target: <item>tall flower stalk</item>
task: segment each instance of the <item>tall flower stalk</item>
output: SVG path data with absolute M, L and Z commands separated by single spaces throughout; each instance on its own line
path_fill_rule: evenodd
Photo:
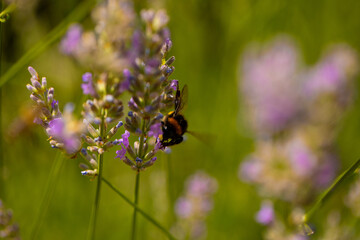
M 48 88 L 46 78 L 40 78 L 38 74 L 32 67 L 28 69 L 31 75 L 31 83 L 26 86 L 31 92 L 30 98 L 35 102 L 34 108 L 36 113 L 35 121 L 45 129 L 52 147 L 60 150 L 72 159 L 80 155 L 84 160 L 80 165 L 82 175 L 96 181 L 96 192 L 88 232 L 88 239 L 95 239 L 103 178 L 104 154 L 115 146 L 119 146 L 115 156 L 135 170 L 136 174 L 134 197 L 134 210 L 132 222 L 131 238 L 135 240 L 138 206 L 140 191 L 140 172 L 153 165 L 157 159 L 156 153 L 166 148 L 161 144 L 162 126 L 161 121 L 163 117 L 169 110 L 174 108 L 175 92 L 178 88 L 178 80 L 168 79 L 174 70 L 173 63 L 176 58 L 167 56 L 172 46 L 169 29 L 165 28 L 169 18 L 164 11 L 142 10 L 141 14 L 142 26 L 135 26 L 135 15 L 131 6 L 124 1 L 110 0 L 96 7 L 93 15 L 96 22 L 95 31 L 84 32 L 79 25 L 72 25 L 62 42 L 60 48 L 62 52 L 70 56 L 83 65 L 90 67 L 91 71 L 83 74 L 81 87 L 84 95 L 88 98 L 83 105 L 82 121 L 77 120 L 73 113 L 75 107 L 71 104 L 67 104 L 61 113 L 59 106 L 59 101 L 55 100 L 54 89 Z M 132 96 L 127 102 L 129 110 L 123 124 L 120 120 L 124 117 L 123 94 L 127 90 Z M 123 125 L 125 130 L 118 140 L 115 135 Z

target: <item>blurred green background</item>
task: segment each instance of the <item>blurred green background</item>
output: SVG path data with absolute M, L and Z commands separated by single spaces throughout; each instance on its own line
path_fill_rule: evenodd
M 208 232 L 207 239 L 262 239 L 262 227 L 254 221 L 254 214 L 259 209 L 260 201 L 255 188 L 239 181 L 237 174 L 239 163 L 252 149 L 253 139 L 243 122 L 244 115 L 238 90 L 239 80 L 238 73 L 240 57 L 244 48 L 252 41 L 266 41 L 278 34 L 286 33 L 294 38 L 302 50 L 305 63 L 311 64 L 317 61 L 324 48 L 331 43 L 345 42 L 360 51 L 360 2 L 355 0 L 331 0 L 313 1 L 309 0 L 287 1 L 261 0 L 233 0 L 215 1 L 193 0 L 171 1 L 136 1 L 136 7 L 164 7 L 170 17 L 169 25 L 173 42 L 171 54 L 176 57 L 174 78 L 189 86 L 189 100 L 185 114 L 191 130 L 216 135 L 214 147 L 209 147 L 191 136 L 187 136 L 187 141 L 173 148 L 170 155 L 163 154 L 155 165 L 141 174 L 140 206 L 166 226 L 172 227 L 168 211 L 173 211 L 171 204 L 167 203 L 167 190 L 171 189 L 175 199 L 183 193 L 185 179 L 200 168 L 217 179 L 219 186 L 213 210 L 207 219 Z M 30 77 L 26 66 L 1 88 L 1 128 L 2 146 L 1 155 L 4 169 L 0 189 L 0 196 L 7 207 L 13 209 L 15 222 L 19 223 L 22 239 L 28 239 L 43 196 L 50 170 L 56 155 L 56 150 L 50 148 L 44 132 L 39 126 L 14 139 L 7 136 L 11 124 L 30 104 L 29 93 L 25 86 Z M 80 174 L 77 159 L 64 159 L 59 178 L 37 239 L 85 239 L 95 192 L 95 183 Z M 37 0 L 27 1 L 30 7 L 18 8 L 7 22 L 2 24 L 3 31 L 1 69 L 3 74 L 27 51 L 68 15 L 80 1 L 68 0 L 59 1 Z M 59 53 L 58 40 L 29 63 L 43 76 L 47 76 L 49 86 L 54 86 L 61 110 L 66 102 L 77 102 L 77 110 L 81 109 L 80 83 L 82 74 L 88 69 L 82 69 L 69 58 Z M 97 234 L 98 239 L 128 239 L 130 234 L 132 208 L 104 185 L 102 192 Z M 342 124 L 337 146 L 343 163 L 342 170 L 360 156 L 360 137 L 360 103 L 358 97 L 355 104 L 347 114 Z M 105 154 L 104 175 L 129 197 L 133 196 L 135 173 L 127 166 L 114 158 L 115 152 Z M 139 220 L 138 239 L 166 239 L 160 231 L 140 216 Z M 172 170 L 170 186 L 164 181 L 170 160 Z M 90 27 L 92 23 L 89 16 L 80 23 Z

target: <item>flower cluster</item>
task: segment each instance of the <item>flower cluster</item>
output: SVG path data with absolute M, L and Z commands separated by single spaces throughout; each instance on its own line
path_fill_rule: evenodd
M 172 46 L 169 29 L 165 28 L 169 19 L 164 10 L 141 10 L 141 26 L 136 25 L 135 14 L 131 4 L 124 0 L 109 0 L 96 7 L 93 12 L 93 17 L 96 24 L 93 31 L 84 32 L 81 26 L 77 24 L 71 26 L 60 45 L 61 51 L 93 70 L 83 74 L 81 87 L 84 95 L 89 97 L 83 105 L 83 122 L 79 123 L 75 121 L 71 113 L 72 106 L 66 106 L 63 115 L 59 110 L 58 103 L 54 98 L 54 88 L 46 89 L 46 78 L 41 85 L 38 79 L 38 74 L 30 66 L 29 70 L 32 75 L 32 85 L 28 85 L 28 89 L 32 92 L 31 98 L 35 101 L 40 111 L 37 121 L 45 128 L 50 138 L 50 142 L 53 147 L 64 149 L 68 154 L 75 156 L 78 152 L 87 162 L 79 164 L 83 174 L 92 177 L 99 175 L 99 157 L 113 146 L 117 145 L 121 148 L 116 151 L 116 157 L 132 167 L 132 169 L 139 171 L 153 165 L 156 160 L 155 154 L 160 150 L 164 150 L 160 140 L 162 133 L 162 117 L 174 106 L 175 94 L 179 84 L 177 80 L 168 79 L 174 70 L 173 62 L 176 58 L 167 56 Z M 124 106 L 121 98 L 124 92 L 131 93 L 131 98 L 127 101 L 129 110 L 124 122 L 120 121 L 124 114 Z M 119 128 L 124 125 L 125 131 L 120 139 L 114 139 Z M 139 138 L 134 144 L 130 144 L 130 134 Z
M 338 124 L 346 109 L 352 102 L 354 94 L 354 79 L 358 71 L 358 61 L 356 53 L 348 46 L 343 44 L 334 46 L 327 51 L 317 64 L 307 67 L 302 63 L 296 45 L 288 38 L 281 37 L 272 42 L 264 48 L 254 45 L 246 51 L 242 67 L 241 84 L 245 104 L 249 109 L 249 118 L 256 136 L 255 149 L 239 167 L 239 177 L 248 182 L 255 184 L 262 196 L 291 203 L 295 208 L 302 208 L 312 201 L 317 192 L 323 189 L 334 179 L 337 169 L 340 164 L 334 147 Z M 272 235 L 276 232 L 283 236 L 287 225 L 275 219 L 276 211 L 268 201 L 262 208 L 257 217 L 258 222 L 269 225 L 268 234 Z M 269 239 L 298 239 L 290 236 L 286 238 L 267 237 Z
M 300 205 L 306 204 L 314 196 L 313 193 L 322 189 L 330 183 L 335 177 L 337 166 L 337 160 L 336 155 L 329 150 L 325 150 L 321 149 L 320 144 L 316 142 L 317 129 L 302 127 L 291 133 L 284 140 L 264 141 L 258 140 L 255 145 L 255 151 L 240 165 L 239 172 L 239 176 L 246 181 L 257 184 L 262 195 L 277 198 Z
M 295 44 L 286 38 L 282 37 L 273 42 L 265 49 L 256 45 L 250 46 L 248 50 L 244 53 L 242 67 L 242 72 L 240 90 L 243 93 L 244 99 L 248 107 L 247 112 L 249 116 L 249 121 L 252 125 L 256 133 L 262 136 L 267 136 L 283 130 L 292 125 L 292 123 L 298 121 L 298 115 L 301 113 L 303 106 L 299 104 L 302 100 L 300 94 L 301 84 L 299 80 L 301 64 Z
M 116 157 L 128 164 L 135 170 L 142 170 L 152 165 L 156 160 L 155 154 L 159 149 L 164 150 L 159 138 L 162 134 L 161 118 L 174 106 L 175 92 L 178 87 L 178 81 L 168 79 L 174 70 L 173 64 L 175 57 L 166 57 L 172 46 L 169 29 L 165 28 L 169 19 L 164 10 L 141 10 L 141 26 L 136 25 L 135 13 L 131 4 L 125 0 L 109 0 L 95 8 L 93 12 L 93 18 L 96 24 L 93 31 L 84 32 L 81 26 L 77 24 L 71 26 L 60 45 L 62 52 L 72 57 L 87 67 L 91 67 L 92 71 L 84 74 L 82 78 L 83 82 L 81 86 L 84 94 L 91 98 L 84 103 L 83 118 L 89 134 L 82 136 L 88 147 L 81 150 L 81 155 L 89 161 L 91 161 L 90 166 L 81 165 L 84 175 L 97 176 L 95 152 L 101 154 L 114 145 L 119 145 L 121 149 L 116 152 Z M 124 122 L 125 131 L 120 139 L 110 140 L 122 125 L 119 120 L 123 115 L 123 102 L 119 99 L 126 90 L 132 96 L 128 102 L 129 111 Z M 129 143 L 130 134 L 139 138 L 133 145 Z M 106 134 L 109 125 L 114 123 L 118 124 Z
M 213 196 L 217 190 L 217 181 L 213 178 L 203 172 L 198 172 L 191 176 L 190 176 L 186 183 L 186 187 L 185 194 L 177 200 L 175 210 L 178 220 L 174 228 L 174 232 L 178 235 L 180 239 L 185 238 L 185 236 L 189 236 L 189 239 L 198 239 L 206 237 L 206 225 L 205 220 L 207 216 L 213 207 Z
M 19 228 L 17 224 L 13 223 L 12 216 L 12 211 L 5 208 L 1 200 L 0 201 L 0 239 L 7 239 L 16 240 L 20 240 L 19 232 Z
M 172 64 L 175 60 L 174 56 L 167 58 L 167 53 L 171 50 L 172 43 L 169 37 L 169 31 L 166 27 L 168 18 L 164 11 L 143 10 L 141 13 L 142 20 L 145 26 L 145 31 L 135 31 L 133 38 L 131 62 L 131 68 L 123 70 L 126 83 L 127 81 L 128 90 L 132 96 L 128 102 L 128 106 L 130 110 L 127 115 L 124 126 L 126 130 L 119 141 L 121 145 L 122 149 L 117 152 L 117 158 L 119 158 L 136 170 L 141 170 L 153 164 L 156 159 L 155 154 L 158 150 L 163 148 L 158 137 L 162 134 L 161 124 L 161 120 L 168 109 L 174 107 L 174 90 L 177 89 L 178 80 L 169 80 L 170 75 L 175 70 Z M 139 137 L 139 141 L 135 141 L 133 148 L 128 141 L 130 133 Z M 155 146 L 150 150 L 148 145 Z M 126 156 L 127 152 L 130 158 Z
M 122 70 L 128 66 L 128 56 L 131 54 L 127 46 L 130 44 L 136 21 L 135 17 L 136 15 L 132 7 L 132 3 L 125 0 L 108 0 L 101 4 L 94 9 L 92 15 L 93 19 L 96 24 L 93 31 L 84 31 L 81 25 L 77 24 L 73 24 L 69 29 L 66 35 L 62 40 L 60 45 L 60 49 L 63 53 L 72 57 L 79 63 L 87 68 L 92 69 L 96 72 L 112 72 L 117 74 L 121 74 Z
M 353 49 L 343 43 L 332 47 L 325 53 L 323 58 L 314 67 L 305 67 L 301 61 L 296 46 L 289 38 L 279 37 L 264 48 L 256 45 L 250 46 L 243 56 L 240 90 L 243 94 L 245 103 L 248 108 L 249 121 L 258 137 L 271 137 L 284 131 L 292 129 L 305 121 L 310 121 L 315 124 L 321 120 L 327 121 L 335 116 L 340 116 L 342 115 L 333 111 L 340 111 L 349 104 L 351 99 L 353 86 L 353 80 L 358 72 L 357 62 L 358 62 L 357 56 Z M 322 111 L 313 111 L 317 107 L 321 107 Z M 335 109 L 329 109 L 331 105 Z M 330 101 L 324 101 L 325 98 Z
M 63 115 L 59 109 L 59 103 L 54 97 L 54 87 L 47 88 L 47 81 L 45 77 L 40 80 L 38 73 L 31 66 L 28 69 L 31 75 L 31 84 L 27 84 L 27 88 L 31 93 L 30 97 L 35 103 L 36 115 L 34 122 L 42 126 L 46 131 L 49 137 L 49 141 L 52 147 L 60 149 L 69 155 L 74 155 L 81 149 L 81 139 L 80 137 L 84 130 L 82 122 L 75 120 L 73 114 L 73 106 L 70 104 L 65 107 Z
M 118 130 L 123 124 L 119 119 L 123 116 L 123 102 L 119 99 L 121 92 L 119 91 L 122 83 L 121 79 L 113 75 L 112 76 L 106 72 L 94 74 L 90 73 L 85 73 L 82 78 L 83 82 L 81 86 L 84 94 L 90 97 L 83 105 L 83 110 L 82 114 L 84 119 L 84 125 L 86 126 L 88 134 L 83 134 L 82 137 L 84 141 L 88 146 L 81 150 L 81 154 L 90 164 L 90 166 L 85 165 L 81 165 L 83 175 L 92 176 L 97 176 L 97 163 L 96 156 L 91 154 L 97 153 L 102 154 L 120 142 L 116 139 L 112 139 Z M 110 126 L 115 124 L 116 125 L 110 128 Z

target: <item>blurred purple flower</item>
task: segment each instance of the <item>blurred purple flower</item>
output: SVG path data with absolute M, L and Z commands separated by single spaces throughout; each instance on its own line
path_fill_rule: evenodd
M 190 217 L 191 214 L 193 209 L 192 208 L 192 204 L 187 198 L 183 197 L 182 197 L 178 199 L 175 206 L 175 211 L 177 215 L 181 218 L 186 218 Z
M 203 172 L 199 171 L 188 178 L 186 185 L 185 194 L 178 199 L 175 206 L 175 212 L 179 219 L 178 224 L 184 221 L 188 227 L 184 231 L 188 233 L 195 239 L 201 238 L 205 236 L 206 232 L 206 224 L 205 219 L 213 207 L 213 195 L 217 189 L 217 183 L 216 179 L 211 177 Z
M 195 174 L 188 180 L 187 185 L 187 193 L 191 195 L 199 196 L 212 194 L 216 192 L 217 190 L 217 181 L 213 178 L 210 177 L 206 174 L 202 172 L 199 172 Z
M 288 126 L 291 122 L 295 120 L 301 109 L 300 82 L 298 76 L 299 65 L 297 49 L 291 41 L 280 38 L 276 40 L 265 50 L 254 47 L 247 50 L 243 58 L 242 91 L 245 97 L 245 100 L 249 107 L 251 117 L 251 121 L 255 130 L 260 134 L 268 135 L 283 129 Z
M 264 201 L 261 206 L 261 209 L 257 212 L 256 217 L 256 221 L 261 224 L 265 225 L 269 225 L 270 224 L 274 221 L 275 217 L 274 209 L 273 208 L 273 204 L 269 201 Z
M 60 51 L 67 55 L 71 55 L 75 53 L 79 47 L 82 35 L 82 30 L 83 32 L 81 25 L 77 24 L 74 24 L 70 26 L 65 36 L 62 40 L 60 44 Z
M 53 138 L 59 142 L 63 144 L 65 149 L 68 154 L 72 154 L 78 151 L 81 146 L 81 142 L 79 136 L 76 131 L 78 131 L 74 129 L 74 132 L 66 126 L 66 124 L 70 124 L 71 126 L 71 123 L 66 123 L 63 118 L 55 118 L 49 122 L 47 133 Z
M 286 144 L 287 152 L 288 155 L 294 171 L 297 174 L 301 176 L 308 176 L 312 175 L 314 171 L 317 166 L 317 159 L 313 152 L 308 147 L 302 139 L 295 139 Z
M 349 83 L 349 79 L 353 78 L 358 71 L 358 60 L 355 51 L 349 47 L 344 45 L 339 45 L 327 52 L 327 53 L 319 62 L 319 63 L 312 68 L 308 72 L 305 76 L 306 80 L 305 89 L 305 94 L 313 98 L 318 96 L 321 94 L 331 93 L 334 94 L 349 94 L 343 91 Z M 350 90 L 348 86 L 348 91 Z
M 49 127 L 48 134 L 53 137 L 58 138 L 62 138 L 64 130 L 64 122 L 62 118 L 55 118 L 49 122 Z
M 260 162 L 250 158 L 251 159 L 246 160 L 240 164 L 238 172 L 238 178 L 248 182 L 252 182 L 256 180 L 260 176 L 262 168 L 261 164 L 258 163 Z

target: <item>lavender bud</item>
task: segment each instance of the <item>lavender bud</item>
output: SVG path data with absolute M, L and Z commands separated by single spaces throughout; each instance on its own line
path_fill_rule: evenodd
M 122 125 L 123 127 L 123 123 L 124 122 L 120 121 L 119 122 L 116 126 L 117 129 L 121 127 Z
M 151 158 L 155 155 L 157 151 L 152 150 L 146 154 L 144 158 L 145 161 L 149 160 Z
M 42 101 L 37 97 L 39 96 L 36 96 L 33 92 L 30 96 L 31 100 L 33 100 L 35 102 Z
M 29 91 L 33 92 L 37 92 L 36 88 L 29 84 L 26 85 L 26 86 Z
M 89 169 L 89 166 L 83 163 L 81 163 L 80 162 L 79 167 L 81 170 L 85 170 Z
M 41 84 L 37 81 L 35 81 L 34 80 L 33 85 L 37 90 L 41 90 L 42 88 Z
M 150 160 L 146 162 L 141 166 L 144 168 L 146 168 L 152 166 L 157 159 L 155 156 L 154 158 L 153 158 Z
M 91 152 L 98 152 L 99 148 L 95 146 L 88 146 L 87 149 Z
M 38 77 L 39 79 L 38 74 L 35 69 L 30 66 L 28 68 L 29 73 L 31 74 L 33 78 L 38 79 Z
M 91 137 L 97 138 L 95 137 L 99 137 L 100 134 L 99 131 L 94 128 L 85 118 L 83 122 L 84 122 L 84 123 L 87 127 L 88 132 L 93 136 Z
M 171 57 L 166 61 L 165 65 L 169 66 L 173 64 L 175 61 L 175 57 L 173 56 Z
M 89 170 L 83 171 L 80 173 L 85 176 L 91 176 L 92 177 L 97 176 L 97 169 L 93 170 Z
M 46 77 L 43 77 L 42 80 L 42 88 L 45 89 L 46 89 L 47 85 L 47 82 Z
M 135 166 L 134 162 L 133 162 L 128 158 L 126 156 L 123 158 L 123 162 L 128 165 L 132 167 Z
M 94 169 L 97 169 L 98 167 L 98 166 L 97 162 L 93 159 L 92 158 L 89 162 Z
M 88 154 L 86 149 L 84 148 L 81 149 L 81 154 L 83 154 L 85 156 L 89 155 Z
M 54 88 L 52 87 L 48 89 L 48 94 L 54 95 Z
M 169 52 L 172 47 L 172 42 L 169 38 L 167 39 L 166 39 L 164 44 L 163 45 L 161 49 L 161 54 L 164 56 Z
M 135 141 L 134 144 L 134 150 L 136 155 L 140 154 L 139 153 L 139 141 Z
M 53 94 L 48 94 L 47 97 L 47 102 L 49 103 L 53 103 L 53 99 L 54 101 L 53 96 L 54 98 Z
M 127 153 L 134 159 L 136 159 L 136 155 L 132 147 L 129 145 L 126 149 Z

